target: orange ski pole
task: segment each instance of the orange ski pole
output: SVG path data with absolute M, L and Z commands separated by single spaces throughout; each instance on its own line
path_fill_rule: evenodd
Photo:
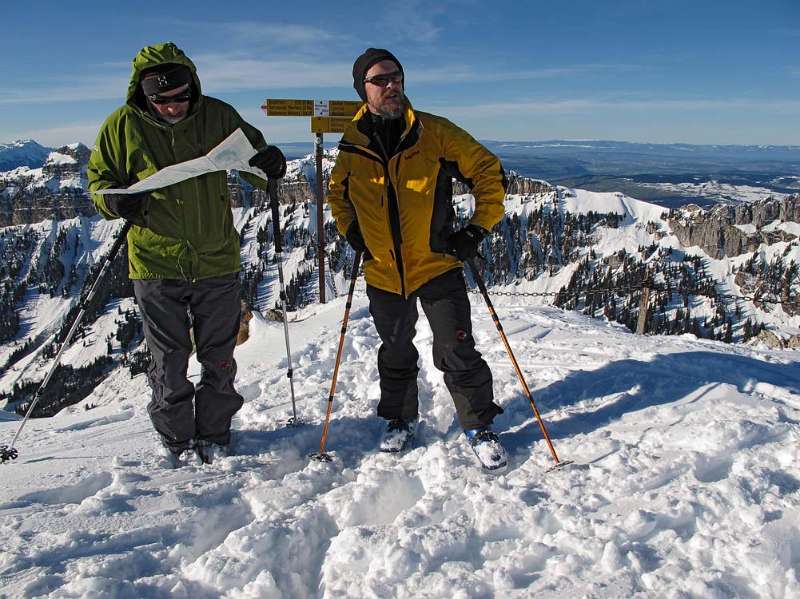
M 478 270 L 472 258 L 464 260 L 470 268 L 477 284 L 490 312 L 491 316 L 504 344 L 506 350 L 511 360 L 518 378 L 529 401 L 530 405 L 537 420 L 545 440 L 555 462 L 554 468 L 559 468 L 567 464 L 572 463 L 571 461 L 560 461 L 547 431 L 543 420 L 534 401 L 532 394 L 525 380 L 493 305 L 490 299 L 483 279 Z
M 358 275 L 362 252 L 356 251 L 352 269 L 351 278 L 340 334 L 340 336 L 331 385 L 328 399 L 326 415 L 320 445 L 319 452 L 312 454 L 310 458 L 320 461 L 331 461 L 331 457 L 325 450 L 333 407 L 333 400 L 335 393 L 339 367 L 342 355 L 345 337 L 354 291 L 355 285 Z

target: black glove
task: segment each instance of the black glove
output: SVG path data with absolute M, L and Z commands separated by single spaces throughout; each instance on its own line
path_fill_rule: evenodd
M 353 220 L 348 229 L 345 236 L 348 242 L 353 249 L 359 252 L 365 252 L 366 248 L 366 245 L 364 240 L 357 220 Z
M 470 224 L 465 227 L 451 234 L 448 239 L 448 246 L 460 261 L 466 260 L 477 256 L 480 244 L 488 232 L 475 224 Z
M 118 216 L 139 226 L 147 226 L 147 215 L 149 210 L 150 194 L 146 192 L 131 194 L 104 194 L 104 198 L 105 204 L 109 211 Z
M 249 165 L 260 169 L 270 178 L 282 178 L 286 172 L 286 160 L 280 149 L 275 146 L 268 146 L 250 159 Z

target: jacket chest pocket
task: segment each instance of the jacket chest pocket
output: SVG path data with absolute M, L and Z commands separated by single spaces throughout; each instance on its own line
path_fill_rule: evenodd
M 439 166 L 436 160 L 417 149 L 404 151 L 393 165 L 395 178 L 398 182 L 399 191 L 401 195 L 406 194 L 413 197 L 417 200 L 430 200 L 435 183 L 436 174 Z

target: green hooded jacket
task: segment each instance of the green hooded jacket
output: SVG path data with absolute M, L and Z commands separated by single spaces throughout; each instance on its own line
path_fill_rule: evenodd
M 87 169 L 89 191 L 94 192 L 100 189 L 126 187 L 168 166 L 205 155 L 239 127 L 257 150 L 265 149 L 266 143 L 261 133 L 243 120 L 233 107 L 219 100 L 202 95 L 195 65 L 171 42 L 144 47 L 134 59 L 126 103 L 107 118 L 98 135 Z M 150 199 L 143 208 L 146 227 L 133 225 L 127 235 L 130 279 L 177 279 L 196 280 L 240 271 L 240 238 L 234 227 L 226 171 L 210 173 L 150 192 Z M 186 65 L 191 71 L 194 82 L 195 99 L 186 118 L 175 124 L 164 123 L 149 114 L 139 83 L 144 70 L 167 63 Z M 108 220 L 118 217 L 107 209 L 102 195 L 92 193 L 92 199 L 100 214 Z M 266 182 L 254 176 L 242 173 L 257 187 L 266 189 Z

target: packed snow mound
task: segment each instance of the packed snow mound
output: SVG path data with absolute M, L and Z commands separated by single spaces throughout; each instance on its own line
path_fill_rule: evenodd
M 49 154 L 45 161 L 45 165 L 68 165 L 77 164 L 77 161 L 75 157 L 65 154 L 56 151 Z
M 618 214 L 624 217 L 623 224 L 630 224 L 634 222 L 646 223 L 660 221 L 667 210 L 663 207 L 627 196 L 619 192 L 596 192 L 580 189 L 559 188 L 563 203 L 563 207 L 566 211 L 578 214 L 586 214 L 590 212 L 601 213 L 611 213 Z
M 561 459 L 575 464 L 546 474 L 553 461 L 484 304 L 474 300 L 475 337 L 494 374 L 495 399 L 505 410 L 495 424 L 509 455 L 509 470 L 495 477 L 482 472 L 457 424 L 452 402 L 430 352 L 431 329 L 422 314 L 418 324 L 420 424 L 414 446 L 397 456 L 374 451 L 384 424 L 374 416 L 379 392 L 376 359 L 379 344 L 360 280 L 347 333 L 327 448 L 334 460 L 326 464 L 307 459 L 318 446 L 344 306 L 342 297 L 291 318 L 299 428 L 283 426 L 291 412 L 282 324 L 255 317 L 248 342 L 237 348 L 238 388 L 246 402 L 234 421 L 236 454 L 210 466 L 163 470 L 145 409 L 148 393 L 144 377 L 119 370 L 83 402 L 50 419 L 31 420 L 19 444 L 20 459 L 4 466 L 0 494 L 0 576 L 8 596 L 345 597 L 754 597 L 784 599 L 800 596 L 800 357 L 795 353 L 678 337 L 639 337 L 621 327 L 551 308 L 532 308 L 498 296 L 495 306 Z M 0 439 L 9 440 L 17 423 L 0 421 Z M 189 378 L 198 381 L 199 364 L 192 362 Z

